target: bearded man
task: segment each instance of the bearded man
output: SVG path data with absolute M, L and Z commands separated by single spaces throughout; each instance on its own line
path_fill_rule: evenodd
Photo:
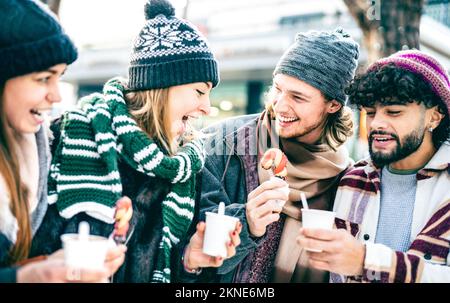
M 330 231 L 315 229 L 301 229 L 298 242 L 305 247 L 322 251 L 308 253 L 311 267 L 332 272 L 331 278 L 332 282 L 450 282 L 450 166 L 449 125 L 450 97 L 449 76 L 438 61 L 425 53 L 415 50 L 399 52 L 375 62 L 366 73 L 356 78 L 347 90 L 351 103 L 359 106 L 367 115 L 370 159 L 359 163 L 341 179 L 336 197 L 334 208 L 337 214 L 336 229 Z

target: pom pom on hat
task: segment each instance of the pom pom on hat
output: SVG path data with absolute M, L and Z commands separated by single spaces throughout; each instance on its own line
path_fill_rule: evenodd
M 197 82 L 211 82 L 214 87 L 219 83 L 219 74 L 218 65 L 205 37 L 196 27 L 188 21 L 175 16 L 175 10 L 168 0 L 147 0 L 144 9 L 147 21 L 136 38 L 130 60 L 128 88 L 131 91 L 138 91 L 163 88 Z
M 145 9 L 144 7 L 145 12 L 146 20 L 152 19 L 161 14 L 165 16 L 166 17 L 171 17 L 175 15 L 175 10 L 171 3 L 166 0 L 149 0 L 145 5 Z

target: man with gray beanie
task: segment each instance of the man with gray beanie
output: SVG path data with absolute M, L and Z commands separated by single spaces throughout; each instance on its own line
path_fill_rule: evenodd
M 338 182 L 352 162 L 343 144 L 353 133 L 352 112 L 345 107 L 346 99 L 344 89 L 353 78 L 359 54 L 358 44 L 342 30 L 328 31 L 316 31 L 297 34 L 295 41 L 280 59 L 273 74 L 273 83 L 265 110 L 260 114 L 243 116 L 224 121 L 205 130 L 212 134 L 206 145 L 208 155 L 202 175 L 202 188 L 200 196 L 200 219 L 204 220 L 205 212 L 217 212 L 219 201 L 226 204 L 225 214 L 239 218 L 242 223 L 241 245 L 236 248 L 236 255 L 224 261 L 223 265 L 216 269 L 207 269 L 196 279 L 212 282 L 325 282 L 328 278 L 325 272 L 307 268 L 306 252 L 296 242 L 301 223 L 301 193 L 305 193 L 311 208 L 328 210 L 332 208 L 332 203 Z M 261 159 L 269 148 L 277 148 L 286 155 L 286 175 L 284 179 L 276 178 L 269 171 L 261 167 Z M 199 264 L 187 264 L 188 269 L 195 269 Z M 185 250 L 193 249 L 191 243 Z M 289 191 L 284 190 L 288 185 Z

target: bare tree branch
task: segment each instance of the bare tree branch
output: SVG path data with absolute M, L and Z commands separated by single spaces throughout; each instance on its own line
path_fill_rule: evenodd
M 364 0 L 343 0 L 347 7 L 350 13 L 356 21 L 361 29 L 364 31 L 370 30 L 371 28 L 371 22 L 367 19 L 366 15 L 369 8 L 368 2 Z
M 401 1 L 381 1 L 381 14 L 382 44 L 382 55 L 386 56 L 405 48 L 415 48 L 419 49 L 420 45 L 419 36 L 420 22 L 424 0 L 405 0 Z
M 399 50 L 407 48 L 420 48 L 419 33 L 420 21 L 424 0 L 400 0 L 396 1 L 378 0 L 373 1 L 361 0 L 343 0 L 347 6 L 351 15 L 353 16 L 363 33 L 363 40 L 368 52 L 368 62 L 369 64 L 381 57 L 387 56 Z M 379 20 L 369 20 L 368 15 L 369 9 L 373 9 L 372 5 L 379 5 L 375 8 L 379 11 L 377 15 Z

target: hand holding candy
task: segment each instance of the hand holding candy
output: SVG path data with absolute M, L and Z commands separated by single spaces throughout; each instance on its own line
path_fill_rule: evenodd
M 276 148 L 271 148 L 265 152 L 261 160 L 261 166 L 267 170 L 272 169 L 273 176 L 270 178 L 278 178 L 286 181 L 287 171 L 287 167 L 286 167 L 288 160 L 286 156 L 280 149 Z M 275 199 L 276 203 L 282 207 L 283 207 L 286 201 L 281 199 Z M 280 190 L 289 195 L 289 188 L 287 182 L 285 187 L 278 190 Z
M 280 149 L 276 148 L 271 148 L 265 152 L 261 160 L 261 165 L 264 169 L 268 170 L 272 168 L 272 171 L 275 176 L 280 178 L 284 180 L 287 175 L 287 170 L 286 165 L 288 160 L 286 156 Z

